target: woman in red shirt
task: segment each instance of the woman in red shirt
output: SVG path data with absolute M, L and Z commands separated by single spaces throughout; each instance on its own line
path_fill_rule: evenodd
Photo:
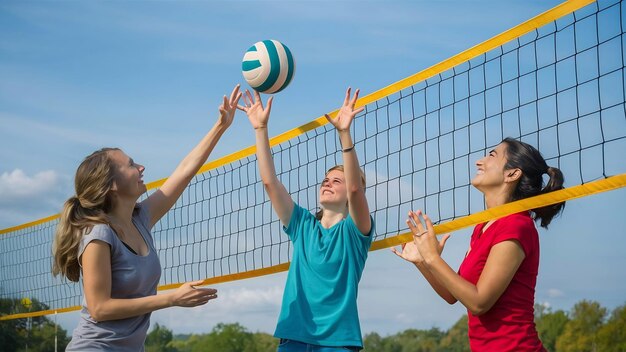
M 437 241 L 430 218 L 420 211 L 409 213 L 408 225 L 414 235 L 414 240 L 406 244 L 401 251 L 392 250 L 399 256 L 415 265 L 438 294 L 450 304 L 460 301 L 468 310 L 469 340 L 472 351 L 545 351 L 536 331 L 534 323 L 534 296 L 539 263 L 539 238 L 533 220 L 540 222 L 541 226 L 547 228 L 553 217 L 562 210 L 565 203 L 561 203 L 510 215 L 478 225 L 474 229 L 466 256 L 457 273 L 440 256 L 449 234 Z M 533 146 L 507 137 L 486 156 L 476 162 L 477 173 L 470 183 L 484 194 L 487 208 L 549 192 L 563 188 L 563 175 L 559 169 L 548 166 L 542 156 Z M 550 180 L 543 186 L 543 174 L 548 174 Z

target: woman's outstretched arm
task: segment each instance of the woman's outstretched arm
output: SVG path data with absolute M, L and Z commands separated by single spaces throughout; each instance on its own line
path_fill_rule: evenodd
M 341 143 L 344 165 L 344 175 L 346 182 L 349 212 L 359 231 L 364 234 L 368 234 L 371 229 L 371 218 L 363 184 L 361 180 L 361 175 L 359 163 L 350 131 L 351 124 L 357 114 L 363 111 L 363 107 L 355 109 L 355 105 L 360 91 L 357 89 L 353 97 L 350 97 L 352 88 L 348 88 L 342 105 L 335 119 L 326 114 L 327 120 L 336 128 Z
M 228 127 L 232 124 L 237 105 L 242 95 L 239 91 L 239 84 L 233 90 L 229 98 L 223 96 L 223 102 L 219 108 L 219 117 L 213 127 L 204 137 L 180 163 L 174 171 L 160 188 L 146 199 L 144 203 L 148 205 L 148 209 L 150 214 L 150 228 L 171 208 L 200 168 L 206 161 L 219 140 Z
M 257 160 L 261 178 L 266 192 L 271 202 L 273 208 L 283 225 L 288 226 L 294 207 L 293 200 L 282 183 L 278 179 L 271 153 L 267 128 L 273 100 L 273 96 L 269 98 L 266 107 L 264 107 L 259 93 L 255 91 L 253 96 L 247 89 L 244 96 L 244 106 L 238 106 L 238 108 L 246 113 L 255 132 L 256 150 Z

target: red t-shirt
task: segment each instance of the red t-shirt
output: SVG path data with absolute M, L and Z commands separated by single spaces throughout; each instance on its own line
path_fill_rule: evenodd
M 470 249 L 459 269 L 459 275 L 474 285 L 478 282 L 492 247 L 501 242 L 508 240 L 516 240 L 522 247 L 525 257 L 509 285 L 490 310 L 482 315 L 474 316 L 468 310 L 468 332 L 471 351 L 545 351 L 536 331 L 534 320 L 534 296 L 539 263 L 539 242 L 538 233 L 532 218 L 528 212 L 521 212 L 504 217 L 495 221 L 482 233 L 485 224 L 476 225 L 471 238 Z

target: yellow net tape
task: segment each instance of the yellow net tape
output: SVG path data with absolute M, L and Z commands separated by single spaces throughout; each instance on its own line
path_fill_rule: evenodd
M 434 226 L 436 234 L 441 234 L 453 232 L 471 226 L 499 218 L 511 214 L 557 203 L 568 201 L 575 199 L 621 188 L 626 186 L 626 174 L 622 174 L 603 179 L 538 196 L 509 203 Z M 204 280 L 203 285 L 217 284 L 263 276 L 283 272 L 289 270 L 289 263 L 284 263 L 275 266 L 212 278 Z M 412 234 L 408 232 L 396 236 L 376 241 L 372 245 L 369 251 L 373 251 L 400 245 L 412 240 Z M 0 321 L 14 319 L 33 317 L 80 310 L 80 305 L 67 308 L 9 315 L 0 317 Z M 180 287 L 182 283 L 159 286 L 158 291 L 174 289 Z

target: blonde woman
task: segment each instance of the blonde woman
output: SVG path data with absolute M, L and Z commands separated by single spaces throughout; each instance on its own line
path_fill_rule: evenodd
M 241 93 L 237 84 L 229 98 L 224 96 L 216 123 L 200 142 L 182 161 L 162 186 L 142 202 L 136 202 L 146 190 L 143 180 L 144 168 L 118 148 L 105 148 L 88 155 L 78 168 L 75 177 L 75 195 L 65 202 L 53 245 L 53 274 L 64 276 L 77 283 L 82 275 L 84 294 L 80 320 L 66 351 L 143 351 L 151 312 L 171 306 L 192 307 L 204 304 L 217 297 L 216 290 L 208 288 L 197 288 L 203 281 L 185 283 L 180 288 L 165 294 L 156 295 L 156 289 L 160 278 L 161 268 L 150 230 L 173 205 L 201 166 L 206 160 L 220 138 L 232 122 Z

